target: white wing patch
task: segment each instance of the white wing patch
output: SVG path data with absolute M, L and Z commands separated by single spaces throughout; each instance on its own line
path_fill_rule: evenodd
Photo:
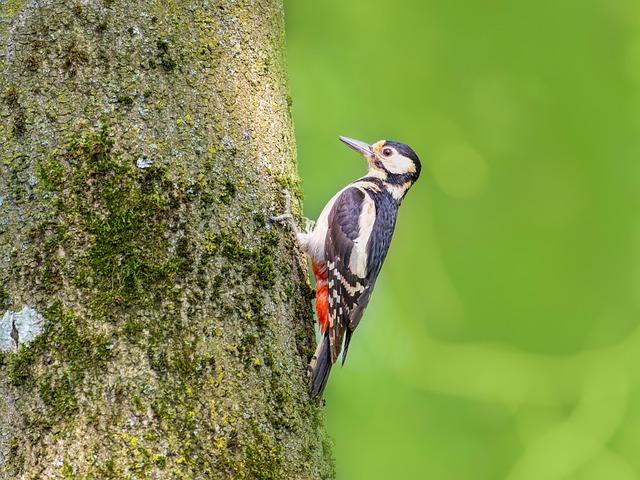
M 359 232 L 358 237 L 354 240 L 350 260 L 349 268 L 351 272 L 361 278 L 365 279 L 368 259 L 366 248 L 376 219 L 376 210 L 375 203 L 372 198 L 368 195 L 366 191 L 362 190 L 364 194 L 359 220 Z

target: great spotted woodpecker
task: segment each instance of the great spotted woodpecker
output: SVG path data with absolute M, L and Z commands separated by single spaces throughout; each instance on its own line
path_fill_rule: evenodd
M 350 341 L 367 305 L 390 244 L 394 230 L 399 206 L 407 192 L 420 175 L 421 164 L 417 155 L 409 146 L 394 141 L 382 140 L 370 145 L 364 142 L 340 136 L 340 140 L 364 156 L 368 163 L 368 173 L 345 187 L 332 197 L 322 211 L 314 227 L 306 232 L 302 232 L 293 224 L 299 244 L 311 259 L 316 285 L 316 311 L 322 338 L 309 365 L 310 376 L 309 387 L 311 398 L 319 397 L 325 388 L 331 368 L 342 352 L 342 364 L 345 361 Z M 291 213 L 271 218 L 275 221 L 292 220 Z

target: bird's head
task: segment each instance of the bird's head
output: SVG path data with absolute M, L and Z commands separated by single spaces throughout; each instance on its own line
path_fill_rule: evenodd
M 369 168 L 369 176 L 373 176 L 381 179 L 393 185 L 404 186 L 408 189 L 419 177 L 421 169 L 421 164 L 419 158 L 412 148 L 405 144 L 389 140 L 381 140 L 372 144 L 368 144 L 364 142 L 346 137 L 341 136 L 340 140 L 350 147 L 363 155 L 367 160 Z

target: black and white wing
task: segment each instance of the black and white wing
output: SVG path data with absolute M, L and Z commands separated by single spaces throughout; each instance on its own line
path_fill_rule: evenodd
M 354 186 L 344 190 L 335 202 L 329 216 L 327 236 L 325 244 L 325 257 L 327 262 L 329 309 L 329 332 L 331 363 L 335 362 L 339 355 L 346 335 L 343 362 L 346 355 L 351 335 L 359 322 L 367 303 L 388 249 L 395 224 L 395 214 L 398 208 L 391 202 L 387 203 L 384 195 L 374 197 L 368 192 Z

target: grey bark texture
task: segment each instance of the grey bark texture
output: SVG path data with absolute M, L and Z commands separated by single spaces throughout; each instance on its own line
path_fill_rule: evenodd
M 305 368 L 314 346 L 309 287 L 304 263 L 288 229 L 269 225 L 268 217 L 284 209 L 283 188 L 298 194 L 294 144 L 283 62 L 283 8 L 280 0 L 0 0 L 0 350 L 0 479 L 320 479 L 334 476 L 319 406 L 308 399 Z

